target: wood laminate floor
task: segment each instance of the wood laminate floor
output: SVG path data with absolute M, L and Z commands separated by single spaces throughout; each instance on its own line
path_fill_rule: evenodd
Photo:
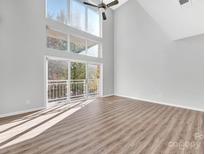
M 120 97 L 112 96 L 113 97 L 102 98 L 90 103 L 79 110 L 74 111 L 77 106 L 57 106 L 49 109 L 14 117 L 0 119 L 0 153 L 3 154 L 203 154 L 204 151 L 203 146 L 204 142 L 203 137 L 203 125 L 204 121 L 202 112 L 200 112 L 173 107 L 134 100 Z M 69 113 L 73 110 L 74 114 Z

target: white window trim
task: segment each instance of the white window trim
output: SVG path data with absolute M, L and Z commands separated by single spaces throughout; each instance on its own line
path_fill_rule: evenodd
M 100 28 L 99 31 L 99 36 L 93 34 L 88 32 L 87 30 L 88 22 L 87 23 L 88 16 L 87 12 L 88 8 L 90 9 L 97 10 L 93 8 L 88 6 L 85 6 L 86 13 L 85 16 L 86 20 L 85 18 L 85 30 L 82 30 L 76 27 L 72 26 L 71 21 L 71 1 L 73 0 L 67 0 L 68 16 L 66 17 L 67 21 L 67 23 L 65 24 L 59 22 L 48 18 L 47 13 L 47 0 L 45 0 L 45 16 L 46 20 L 50 20 L 54 22 L 57 22 L 58 24 L 62 24 L 64 25 L 75 29 L 86 33 L 90 35 L 92 35 L 98 38 L 102 38 L 103 36 L 102 37 L 103 22 L 100 10 L 99 9 L 100 14 L 99 12 L 99 18 L 100 22 L 99 27 Z
M 100 79 L 99 96 L 102 96 L 103 94 L 103 52 L 102 48 L 103 42 L 103 22 L 102 18 L 101 13 L 99 13 L 100 19 L 99 17 L 100 21 L 99 27 L 100 25 L 100 31 L 99 29 L 100 36 L 97 36 L 90 33 L 86 31 L 81 30 L 71 26 L 71 19 L 70 6 L 71 0 L 67 0 L 68 7 L 68 11 L 67 24 L 64 24 L 51 19 L 47 18 L 47 0 L 45 0 L 44 6 L 45 10 L 44 14 L 45 22 L 45 27 L 48 26 L 52 29 L 60 32 L 63 33 L 67 34 L 68 42 L 68 46 L 67 52 L 63 52 L 59 50 L 46 47 L 46 53 L 44 54 L 48 55 L 44 57 L 45 63 L 44 62 L 45 70 L 45 78 L 46 82 L 45 87 L 45 100 L 46 104 L 44 105 L 47 105 L 47 90 L 48 92 L 47 85 L 47 75 L 48 77 L 47 70 L 47 58 L 55 58 L 67 60 L 70 60 L 74 62 L 82 62 L 92 64 L 99 64 L 101 67 L 100 75 Z M 99 50 L 98 57 L 86 56 L 88 55 L 82 55 L 70 52 L 70 35 L 79 36 L 86 39 L 91 41 L 96 42 L 99 44 Z M 47 43 L 48 42 L 45 42 L 45 47 Z M 87 6 L 86 9 L 87 11 Z
M 88 82 L 88 73 L 87 69 L 88 65 L 99 65 L 100 67 L 100 73 L 99 84 L 98 93 L 97 97 L 102 97 L 103 95 L 103 63 L 94 62 L 90 61 L 85 61 L 73 59 L 63 58 L 58 57 L 54 56 L 46 56 L 44 57 L 45 73 L 45 93 L 45 106 L 48 107 L 59 103 L 58 101 L 50 103 L 48 101 L 48 69 L 48 60 L 68 61 L 68 79 L 66 80 L 70 81 L 70 76 L 71 72 L 70 66 L 71 62 L 84 63 L 86 66 L 86 82 Z M 70 87 L 68 87 L 67 96 L 67 100 L 63 101 L 65 102 L 67 101 L 69 102 L 71 101 L 70 92 Z M 85 99 L 91 99 L 94 97 L 88 97 L 88 86 L 86 86 L 86 95 Z M 68 85 L 70 86 L 69 83 Z M 62 102 L 61 100 L 60 102 Z
M 52 27 L 47 25 L 48 27 L 57 32 L 62 33 L 66 35 L 67 35 L 67 50 L 65 50 L 66 53 L 66 51 L 72 54 L 84 56 L 95 58 L 103 58 L 102 55 L 102 45 L 101 41 L 93 39 L 94 38 L 90 38 L 87 36 L 83 36 L 81 32 L 81 34 L 77 34 L 69 31 L 69 30 L 67 31 L 63 29 L 59 29 L 59 28 L 56 29 Z M 81 39 L 85 40 L 86 53 L 85 55 L 83 54 L 74 53 L 70 51 L 70 37 L 71 35 L 75 37 L 77 37 Z M 98 44 L 98 57 L 97 57 L 86 55 L 87 53 L 88 48 L 87 47 L 87 42 L 89 41 L 93 42 L 97 44 Z M 59 51 L 61 50 L 50 48 L 46 48 L 49 49 Z

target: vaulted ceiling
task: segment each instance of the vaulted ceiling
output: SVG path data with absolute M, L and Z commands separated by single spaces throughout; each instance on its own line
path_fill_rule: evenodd
M 204 19 L 203 14 L 204 16 L 203 10 L 204 4 L 204 0 L 189 0 L 189 2 L 183 5 L 179 5 L 179 0 L 137 0 L 141 5 L 147 12 L 163 29 L 171 38 L 171 39 L 175 40 L 200 34 L 204 33 L 203 32 L 203 21 Z
M 179 0 L 136 0 L 144 9 L 159 25 L 167 35 L 169 35 L 172 40 L 176 40 L 196 35 L 203 34 L 204 32 L 203 26 L 204 20 L 204 0 L 189 0 L 189 2 L 183 5 L 180 5 Z M 121 5 L 127 1 L 128 0 L 119 0 Z M 120 6 L 119 4 L 116 8 Z

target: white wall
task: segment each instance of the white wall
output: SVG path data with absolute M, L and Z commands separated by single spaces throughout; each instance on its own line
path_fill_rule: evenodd
M 203 110 L 203 35 L 198 36 L 176 41 L 171 41 L 161 29 L 157 23 L 149 16 L 137 2 L 136 0 L 129 0 L 126 4 L 122 6 L 115 11 L 114 19 L 115 19 L 114 25 L 115 33 L 114 31 L 115 47 L 114 57 L 115 59 L 115 94 L 132 97 L 139 99 L 144 99 L 152 101 L 194 108 Z
M 103 23 L 103 44 L 104 58 L 99 61 L 104 63 L 104 91 L 104 95 L 108 95 L 113 93 L 113 85 L 115 81 L 115 93 L 117 94 L 152 100 L 201 109 L 203 105 L 203 35 L 173 42 L 163 33 L 159 27 L 141 7 L 135 0 L 129 0 L 125 5 L 118 8 L 113 19 L 112 11 L 107 12 L 108 20 Z M 46 55 L 70 58 L 80 58 L 70 54 L 57 52 L 51 52 L 46 49 L 46 43 L 45 34 L 46 34 L 44 14 L 44 1 L 40 0 L 0 0 L 0 55 L 0 83 L 1 87 L 0 94 L 0 114 L 4 114 L 27 110 L 44 106 L 44 90 L 45 86 L 44 57 Z M 113 58 L 113 38 L 115 38 L 115 54 Z M 113 80 L 113 65 L 115 59 L 115 80 Z M 113 27 L 115 33 L 113 37 Z M 25 102 L 30 99 L 30 103 Z M 86 61 L 91 58 L 85 58 Z
M 46 49 L 46 33 L 44 13 L 44 0 L 1 0 L 0 3 L 0 68 L 1 71 L 0 76 L 0 83 L 1 87 L 0 92 L 0 115 L 7 114 L 15 112 L 28 110 L 45 106 L 44 90 L 45 86 L 44 58 L 46 55 L 70 58 L 78 58 L 82 59 L 84 58 L 61 52 L 51 52 Z M 104 58 L 100 60 L 98 60 L 86 57 L 84 59 L 104 62 L 104 94 L 113 94 L 113 38 L 113 30 L 112 11 L 107 15 L 112 17 L 110 21 L 104 23 L 103 35 L 105 36 L 103 40 Z
M 103 70 L 104 74 L 103 79 L 104 79 L 103 81 L 104 85 L 103 90 L 104 95 L 107 95 L 114 94 L 114 22 L 113 13 L 111 10 L 107 10 L 106 12 L 107 20 L 103 22 L 103 52 L 103 65 L 104 63 Z
M 36 108 L 43 106 L 44 102 L 44 65 L 43 60 L 44 56 L 45 36 L 44 20 L 42 15 L 43 7 L 41 0 L 17 0 L 19 1 L 11 0 L 1 0 L 0 3 L 0 43 L 1 65 L 0 63 L 1 71 L 1 76 L 0 78 L 1 84 L 0 110 L 1 114 Z M 30 104 L 26 104 L 26 100 L 30 100 Z

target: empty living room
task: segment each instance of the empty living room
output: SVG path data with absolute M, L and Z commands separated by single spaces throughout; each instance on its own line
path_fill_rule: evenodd
M 204 154 L 204 0 L 73 0 L 0 0 L 0 86 L 0 154 Z

